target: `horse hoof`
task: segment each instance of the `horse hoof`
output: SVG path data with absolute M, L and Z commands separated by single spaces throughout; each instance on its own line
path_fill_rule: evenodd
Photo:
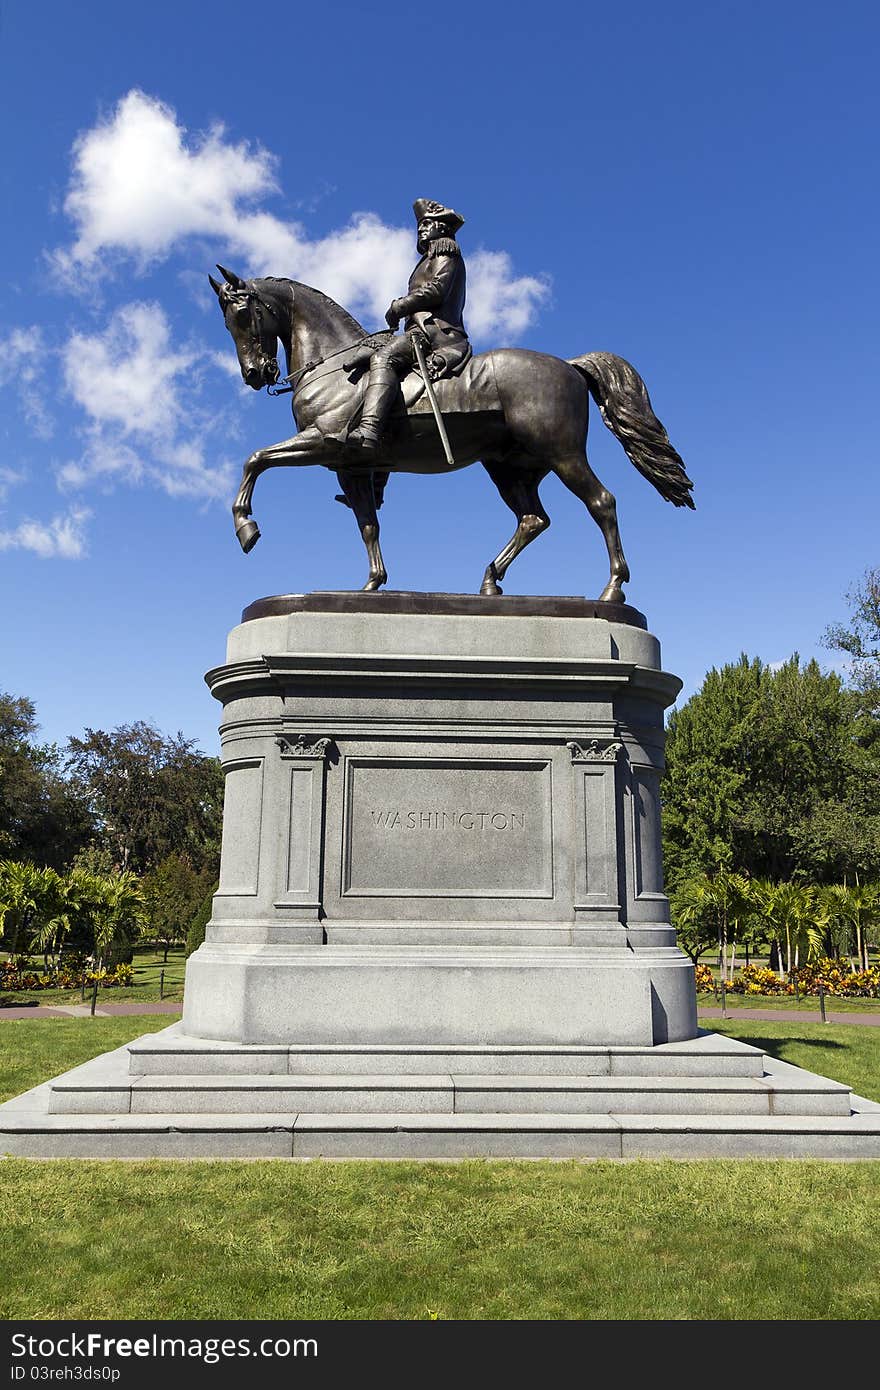
M 598 602 L 609 603 L 625 603 L 625 595 L 622 586 L 613 582 L 608 584 L 599 597 Z
M 245 554 L 249 553 L 260 538 L 260 531 L 258 525 L 252 520 L 247 520 L 236 528 L 236 534 L 242 549 Z
M 495 581 L 491 579 L 486 579 L 481 586 L 480 593 L 481 596 L 491 596 L 502 595 L 503 591 L 500 585 Z
M 387 582 L 387 573 L 380 576 L 371 577 L 363 587 L 362 592 L 376 592 L 383 585 Z

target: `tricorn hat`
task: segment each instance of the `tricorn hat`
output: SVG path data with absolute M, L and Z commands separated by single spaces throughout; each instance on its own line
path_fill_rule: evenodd
M 421 198 L 413 202 L 413 210 L 417 223 L 426 218 L 441 221 L 448 225 L 453 235 L 459 230 L 464 223 L 465 219 L 455 211 L 434 200 Z

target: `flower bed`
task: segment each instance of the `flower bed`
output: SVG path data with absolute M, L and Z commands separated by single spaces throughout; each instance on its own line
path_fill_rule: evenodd
M 111 988 L 117 986 L 130 986 L 133 982 L 133 968 L 129 963 L 118 964 L 113 970 L 101 969 L 96 971 L 83 965 L 64 965 L 48 970 L 34 970 L 29 959 L 20 957 L 7 959 L 0 967 L 0 991 L 37 991 L 47 989 L 64 989 L 91 988 L 97 982 L 100 988 Z
M 850 998 L 880 998 L 880 969 L 876 968 L 852 972 L 846 962 L 824 958 L 783 978 L 769 968 L 750 964 L 742 968 L 726 986 L 728 992 L 754 996 L 774 996 L 817 995 L 821 986 L 828 995 Z M 698 965 L 694 968 L 697 992 L 714 991 L 717 987 L 715 976 L 708 965 Z

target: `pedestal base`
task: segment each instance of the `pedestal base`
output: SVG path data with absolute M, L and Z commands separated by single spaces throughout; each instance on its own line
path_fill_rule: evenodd
M 203 946 L 188 962 L 184 1028 L 190 1036 L 248 1043 L 486 1045 L 648 1045 L 694 1038 L 697 1028 L 692 966 L 678 952 L 596 948 L 306 946 L 302 947 L 210 945 Z
M 191 1036 L 251 1043 L 562 1044 L 650 1045 L 693 1038 L 697 1030 L 692 965 L 676 946 L 662 883 L 659 793 L 665 710 L 681 684 L 660 669 L 658 644 L 635 609 L 574 599 L 384 594 L 287 595 L 253 604 L 230 636 L 226 661 L 206 678 L 225 709 L 221 729 L 226 786 L 221 879 L 205 944 L 188 963 L 184 1027 Z

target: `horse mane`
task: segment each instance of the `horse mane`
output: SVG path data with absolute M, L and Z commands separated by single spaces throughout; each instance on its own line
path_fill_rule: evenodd
M 314 287 L 283 277 L 268 276 L 254 282 L 270 291 L 272 287 L 291 287 L 295 299 L 300 292 L 305 292 L 305 297 L 312 297 L 326 305 L 332 316 L 337 316 L 342 327 L 347 327 L 352 333 L 353 337 L 363 336 L 365 332 L 364 328 L 352 315 L 329 296 Z

